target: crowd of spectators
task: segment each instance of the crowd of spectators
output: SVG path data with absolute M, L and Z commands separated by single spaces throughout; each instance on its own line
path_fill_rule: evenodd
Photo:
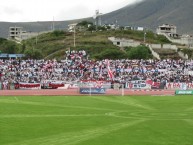
M 173 60 L 169 59 L 163 60 L 130 60 L 126 59 L 116 60 L 100 60 L 102 61 L 88 59 L 85 51 L 66 51 L 66 59 L 61 61 L 51 60 L 36 60 L 32 59 L 22 60 L 13 59 L 5 60 L 0 60 L 0 81 L 5 84 L 12 83 L 43 83 L 47 81 L 56 81 L 71 82 L 90 81 L 88 80 L 97 81 L 106 81 L 122 83 L 128 82 L 134 80 L 145 80 L 149 79 L 155 82 L 184 82 L 193 83 L 193 60 Z M 110 77 L 109 73 L 113 73 Z

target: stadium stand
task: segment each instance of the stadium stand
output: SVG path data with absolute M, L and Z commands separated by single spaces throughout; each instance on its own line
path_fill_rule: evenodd
M 173 60 L 169 59 L 159 60 L 130 60 L 126 59 L 116 60 L 103 60 L 99 61 L 93 60 L 88 59 L 85 50 L 81 51 L 66 51 L 66 59 L 61 61 L 51 60 L 39 60 L 29 59 L 25 60 L 17 59 L 4 59 L 0 60 L 0 89 L 16 89 L 21 87 L 32 88 L 36 87 L 47 88 L 54 88 L 63 87 L 67 84 L 72 84 L 69 86 L 73 87 L 72 83 L 75 84 L 82 82 L 93 82 L 118 83 L 123 84 L 125 88 L 146 88 L 149 84 L 152 88 L 163 89 L 169 87 L 168 84 L 177 83 L 189 83 L 192 88 L 193 76 L 193 60 Z

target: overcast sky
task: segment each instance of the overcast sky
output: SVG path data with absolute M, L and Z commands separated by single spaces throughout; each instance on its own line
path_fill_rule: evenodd
M 69 20 L 88 17 L 94 16 L 95 12 L 98 9 L 102 14 L 107 13 L 115 10 L 138 1 L 141 1 L 139 0 L 4 0 L 4 1 L 0 3 L 0 21 L 15 22 L 20 22 L 41 21 L 52 21 L 53 19 L 56 21 L 65 20 Z

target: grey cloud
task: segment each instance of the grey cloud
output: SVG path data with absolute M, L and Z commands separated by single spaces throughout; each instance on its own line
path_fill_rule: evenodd
M 18 9 L 19 8 L 9 7 L 3 7 L 1 12 L 2 12 L 9 15 L 22 14 L 23 13 L 22 10 Z
M 76 19 L 78 18 L 91 17 L 94 15 L 95 11 L 91 12 L 91 10 L 87 9 L 89 8 L 82 5 L 74 7 L 71 9 L 69 9 L 65 10 L 65 7 L 63 11 L 60 11 L 56 17 L 59 19 L 67 20 L 68 18 L 68 20 L 75 19 L 76 17 Z

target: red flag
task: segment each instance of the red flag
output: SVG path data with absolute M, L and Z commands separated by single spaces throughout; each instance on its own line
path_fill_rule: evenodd
M 109 76 L 113 81 L 114 77 L 114 76 L 111 69 L 110 68 L 110 64 L 109 60 L 106 60 L 108 73 Z

